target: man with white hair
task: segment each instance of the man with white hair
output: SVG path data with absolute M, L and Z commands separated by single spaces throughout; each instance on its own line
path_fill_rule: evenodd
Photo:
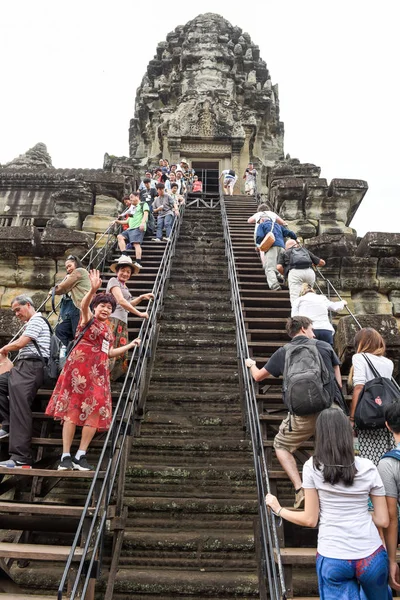
M 2 422 L 2 427 L 0 431 L 0 438 L 9 437 L 9 446 L 10 460 L 0 462 L 0 467 L 13 468 L 31 468 L 32 462 L 31 442 L 32 436 L 32 414 L 31 407 L 39 387 L 43 384 L 44 372 L 44 361 L 50 357 L 50 327 L 48 323 L 34 307 L 32 299 L 25 295 L 19 295 L 12 301 L 11 308 L 16 318 L 26 324 L 20 337 L 0 348 L 0 361 L 4 359 L 10 352 L 19 351 L 13 368 L 8 372 L 0 375 L 0 415 Z
M 291 239 L 286 242 L 284 250 L 280 255 L 276 269 L 288 279 L 291 306 L 294 302 L 299 297 L 301 288 L 304 283 L 307 283 L 313 287 L 315 280 L 315 272 L 311 265 L 321 267 L 326 264 L 324 260 L 318 257 L 302 246 L 295 240 Z

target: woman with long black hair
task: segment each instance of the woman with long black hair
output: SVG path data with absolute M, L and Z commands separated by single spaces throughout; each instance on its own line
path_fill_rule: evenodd
M 388 557 L 377 528 L 388 526 L 389 520 L 383 484 L 376 467 L 369 459 L 354 456 L 352 429 L 348 419 L 341 410 L 332 408 L 322 411 L 316 422 L 315 453 L 303 466 L 303 486 L 305 493 L 305 509 L 300 512 L 281 507 L 276 497 L 270 494 L 266 495 L 266 503 L 275 514 L 297 525 L 315 527 L 319 521 L 317 564 L 318 583 L 321 600 L 389 600 L 392 596 L 388 583 Z M 374 505 L 374 513 L 368 511 L 368 498 Z

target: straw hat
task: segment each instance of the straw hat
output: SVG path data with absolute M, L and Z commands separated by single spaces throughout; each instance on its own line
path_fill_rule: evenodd
M 110 265 L 110 270 L 115 273 L 116 273 L 117 267 L 121 266 L 128 266 L 131 268 L 131 272 L 135 271 L 134 270 L 134 267 L 133 262 L 130 256 L 122 254 L 116 262 Z
M 185 158 L 181 158 L 179 162 L 180 162 L 181 165 L 182 163 L 187 165 L 188 166 L 189 166 L 187 160 Z

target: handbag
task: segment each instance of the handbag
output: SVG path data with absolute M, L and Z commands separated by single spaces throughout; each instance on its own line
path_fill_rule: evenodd
M 272 231 L 266 234 L 266 235 L 259 246 L 260 250 L 265 252 L 269 250 L 273 245 L 275 242 L 275 237 Z
M 375 377 L 371 380 L 365 383 L 359 398 L 355 413 L 355 423 L 357 428 L 361 430 L 374 429 L 385 428 L 385 420 L 384 411 L 385 407 L 392 403 L 394 399 L 400 397 L 400 389 L 394 380 L 381 376 L 365 353 L 362 354 Z

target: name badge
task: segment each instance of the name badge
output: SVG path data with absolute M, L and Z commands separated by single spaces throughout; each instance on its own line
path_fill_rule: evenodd
M 106 353 L 108 357 L 109 349 L 109 345 L 110 345 L 108 341 L 107 340 L 103 340 L 102 344 L 101 351 Z

